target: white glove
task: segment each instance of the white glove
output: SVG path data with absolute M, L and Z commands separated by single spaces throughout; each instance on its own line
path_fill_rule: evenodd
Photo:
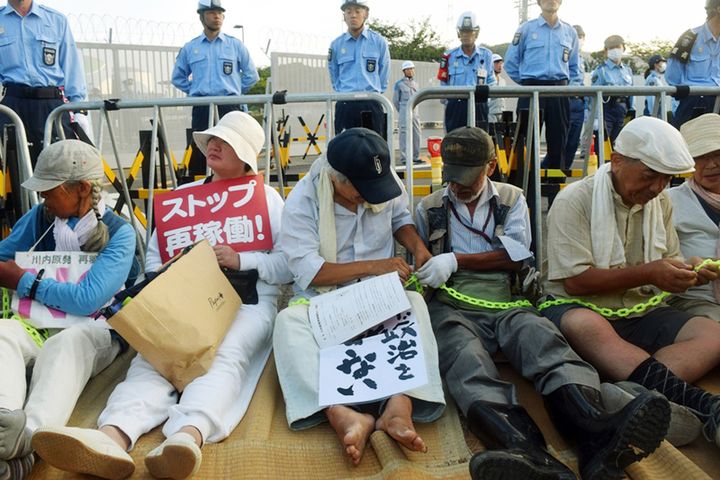
M 420 282 L 433 288 L 437 288 L 446 282 L 453 273 L 457 271 L 458 267 L 457 259 L 454 253 L 445 253 L 433 257 L 429 260 L 416 272 L 416 276 Z

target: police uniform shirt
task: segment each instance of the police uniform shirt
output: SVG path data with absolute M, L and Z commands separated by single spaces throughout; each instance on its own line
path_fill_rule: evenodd
M 692 48 L 688 62 L 684 63 L 673 57 L 669 57 L 665 74 L 665 79 L 669 85 L 689 85 L 720 86 L 720 38 L 714 38 L 707 23 L 692 30 L 697 36 Z
M 559 81 L 563 80 L 580 82 L 579 53 L 579 45 L 576 31 L 571 25 L 559 19 L 554 26 L 550 26 L 544 17 L 540 16 L 521 25 L 516 32 L 504 58 L 504 67 L 507 74 L 517 83 L 528 80 Z
M 178 55 L 172 76 L 173 85 L 190 96 L 217 96 L 240 95 L 247 92 L 258 80 L 259 76 L 247 49 L 241 41 L 234 37 L 221 33 L 211 42 L 204 33 L 185 44 Z M 192 74 L 192 80 L 188 79 Z
M 349 32 L 345 32 L 332 42 L 328 54 L 328 66 L 330 78 L 333 89 L 337 92 L 358 92 L 365 91 L 383 93 L 388 87 L 390 75 L 390 56 L 387 42 L 384 37 L 365 26 L 358 38 L 353 37 Z
M 9 4 L 0 9 L 0 83 L 5 84 L 13 83 L 36 87 L 64 87 L 64 93 L 70 102 L 86 99 L 86 87 L 81 56 L 78 51 L 66 18 L 59 12 L 33 1 L 30 11 L 23 19 Z
M 598 66 L 592 73 L 591 84 L 594 86 L 633 86 L 633 75 L 631 69 L 626 65 L 622 63 L 619 65 L 608 59 L 604 63 Z M 630 103 L 633 104 L 633 97 L 630 97 Z
M 441 81 L 441 85 L 456 86 L 473 86 L 478 85 L 478 70 L 484 76 L 483 84 L 491 85 L 495 83 L 493 71 L 492 52 L 486 48 L 482 47 L 476 47 L 471 57 L 465 54 L 461 46 L 447 52 L 448 58 L 448 77 L 447 81 Z
M 667 86 L 664 77 L 655 70 L 651 70 L 648 76 L 645 80 L 645 86 Z M 650 95 L 646 97 L 646 107 L 649 113 L 652 114 L 654 108 L 655 102 L 655 95 Z

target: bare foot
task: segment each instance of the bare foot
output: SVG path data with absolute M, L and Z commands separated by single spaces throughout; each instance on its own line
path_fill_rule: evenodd
M 427 447 L 424 442 L 414 429 L 412 418 L 412 402 L 410 398 L 405 395 L 395 395 L 389 399 L 383 413 L 376 423 L 376 429 L 385 431 L 389 435 L 404 446 L 409 449 L 420 452 L 427 452 Z
M 346 406 L 337 405 L 326 408 L 325 413 L 330 423 L 344 447 L 347 455 L 356 466 L 361 462 L 364 449 L 370 435 L 375 430 L 375 421 L 372 415 L 359 413 Z

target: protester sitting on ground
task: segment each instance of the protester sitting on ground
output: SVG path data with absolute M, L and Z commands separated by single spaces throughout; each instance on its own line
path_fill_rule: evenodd
M 136 236 L 131 226 L 105 206 L 101 196 L 104 173 L 100 153 L 93 147 L 77 140 L 65 140 L 50 145 L 41 152 L 32 177 L 23 183 L 24 188 L 40 192 L 44 202 L 34 207 L 16 222 L 10 235 L 0 243 L 0 286 L 15 290 L 21 299 L 33 300 L 49 307 L 74 315 L 90 316 L 109 301 L 128 279 L 133 265 Z M 40 427 L 60 427 L 67 422 L 87 381 L 108 366 L 127 345 L 119 336 L 89 320 L 64 329 L 40 330 L 33 327 L 32 309 L 30 319 L 0 319 L 0 363 L 3 373 L 0 388 L 0 479 L 23 479 L 29 474 L 34 462 L 30 437 Z M 34 274 L 20 268 L 13 260 L 16 252 L 32 251 L 65 252 L 72 251 L 97 252 L 98 256 L 83 279 L 77 284 L 43 276 L 44 270 Z M 26 368 L 33 366 L 29 389 L 26 382 Z
M 403 258 L 394 257 L 394 238 L 415 256 L 417 268 L 431 257 L 417 233 L 408 210 L 408 197 L 391 168 L 387 143 L 377 134 L 365 128 L 351 128 L 340 134 L 329 143 L 327 154 L 314 162 L 308 175 L 301 180 L 288 197 L 283 216 L 284 225 L 280 243 L 295 279 L 295 298 L 309 298 L 328 288 L 350 284 L 364 278 L 396 271 L 403 281 L 408 279 L 412 269 Z M 428 385 L 389 397 L 382 402 L 363 405 L 334 405 L 326 408 L 319 406 L 319 348 L 310 325 L 307 305 L 291 301 L 291 305 L 279 313 L 274 332 L 274 353 L 280 382 L 285 399 L 288 424 L 293 431 L 310 428 L 327 420 L 336 432 L 346 453 L 354 464 L 360 463 L 369 434 L 380 429 L 409 449 L 424 452 L 427 446 L 414 429 L 413 422 L 429 422 L 438 418 L 444 410 L 444 398 L 437 366 L 437 350 L 424 301 L 418 293 L 408 291 L 407 295 L 416 318 L 427 367 Z
M 501 350 L 513 366 L 543 394 L 548 408 L 561 429 L 577 438 L 580 445 L 580 472 L 583 479 L 624 478 L 623 468 L 656 450 L 667 431 L 670 412 L 668 401 L 655 391 L 642 394 L 618 413 L 611 413 L 603 402 L 597 371 L 573 351 L 553 323 L 539 314 L 525 298 L 512 288 L 513 278 L 532 262 L 530 222 L 526 203 L 520 189 L 512 185 L 493 182 L 488 178 L 497 166 L 492 138 L 483 129 L 464 127 L 450 132 L 442 141 L 443 179 L 449 186 L 423 199 L 417 207 L 416 222 L 419 233 L 434 254 L 417 273 L 418 279 L 436 289 L 446 283 L 458 292 L 483 301 L 479 306 L 459 299 L 446 289 L 435 290 L 428 307 L 438 344 L 441 373 L 453 398 L 467 419 L 467 426 L 489 450 L 474 456 L 469 465 L 473 479 L 494 478 L 576 478 L 571 470 L 548 453 L 541 431 L 527 412 L 519 403 L 515 386 L 501 379 L 491 356 Z M 430 276 L 425 270 L 437 263 L 442 276 Z M 495 302 L 516 302 L 509 307 Z
M 681 251 L 686 258 L 694 256 L 716 259 L 720 256 L 718 249 L 720 244 L 720 153 L 720 114 L 710 113 L 684 123 L 680 130 L 695 161 L 695 173 L 680 186 L 670 189 L 668 193 L 673 205 L 673 221 L 679 237 Z M 695 315 L 708 317 L 720 323 L 720 282 L 716 280 L 704 285 L 696 286 L 672 296 L 668 302 L 672 306 Z
M 675 309 L 653 297 L 661 290 L 676 293 L 717 279 L 717 268 L 710 266 L 699 268 L 701 258 L 682 259 L 677 234 L 672 223 L 672 205 L 664 190 L 672 176 L 694 171 L 694 162 L 680 133 L 666 122 L 650 117 L 641 117 L 628 123 L 619 134 L 610 162 L 601 167 L 594 176 L 570 185 L 559 194 L 548 215 L 548 280 L 545 286 L 549 301 L 539 306 L 542 313 L 555 322 L 575 350 L 598 369 L 601 375 L 614 381 L 627 379 L 664 394 L 671 401 L 692 408 L 704 423 L 704 436 L 719 443 L 720 398 L 692 385 L 720 362 L 720 325 L 711 319 Z
M 135 469 L 133 460 L 126 452 L 134 447 L 139 437 L 164 422 L 163 430 L 166 440 L 146 455 L 145 463 L 151 475 L 157 478 L 185 479 L 198 471 L 201 461 L 201 447 L 205 442 L 216 443 L 228 437 L 244 416 L 270 353 L 273 322 L 277 309 L 278 284 L 289 283 L 291 278 L 284 255 L 277 249 L 283 201 L 273 188 L 264 188 L 274 245 L 272 251 L 235 252 L 229 246 L 219 244 L 213 247 L 220 267 L 244 271 L 257 268 L 259 277 L 257 284 L 258 303 L 242 305 L 218 350 L 208 372 L 190 382 L 180 396 L 169 381 L 162 376 L 139 354 L 132 360 L 126 379 L 115 388 L 98 420 L 99 430 L 72 428 L 53 428 L 37 431 L 32 443 L 41 457 L 53 466 L 67 471 L 90 474 L 103 478 L 116 479 L 129 477 Z M 257 157 L 264 143 L 265 136 L 262 127 L 248 114 L 236 111 L 225 115 L 214 128 L 194 133 L 194 139 L 205 155 L 213 173 L 204 183 L 255 175 L 257 171 Z M 146 271 L 157 269 L 161 264 L 156 231 L 149 242 L 146 265 Z M 186 188 L 203 183 L 199 181 L 180 187 Z

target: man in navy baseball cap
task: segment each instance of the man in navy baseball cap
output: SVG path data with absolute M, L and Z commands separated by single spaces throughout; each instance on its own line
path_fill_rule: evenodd
M 328 146 L 327 155 L 328 163 L 338 172 L 345 176 L 366 202 L 373 204 L 383 203 L 401 195 L 402 191 L 396 178 L 392 173 L 389 150 L 387 143 L 380 135 L 373 131 L 365 128 L 350 128 L 332 139 Z

